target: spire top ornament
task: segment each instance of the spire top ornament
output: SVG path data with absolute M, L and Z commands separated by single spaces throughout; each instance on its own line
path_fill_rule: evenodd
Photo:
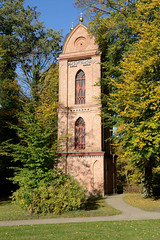
M 74 29 L 73 22 L 72 23 L 72 27 L 69 29 L 72 31 Z
M 79 20 L 81 22 L 83 22 L 83 13 L 81 12 Z

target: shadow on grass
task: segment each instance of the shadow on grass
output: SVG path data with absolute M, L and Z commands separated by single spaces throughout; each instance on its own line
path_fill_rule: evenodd
M 83 208 L 83 210 L 89 211 L 96 210 L 99 208 L 100 208 L 101 204 L 101 202 L 102 198 L 98 197 L 91 197 L 89 198 L 88 198 L 86 203 Z
M 152 197 L 154 201 L 155 199 L 155 201 L 158 200 L 156 201 L 160 200 L 160 196 L 158 195 L 159 196 L 154 196 Z
M 11 200 L 5 201 L 7 199 L 3 199 L 3 201 L 2 202 L 0 198 L 0 220 L 9 220 L 34 219 L 38 219 L 43 218 L 41 219 L 52 218 L 63 218 L 82 217 L 87 217 L 104 216 L 108 216 L 120 214 L 120 211 L 117 210 L 107 205 L 105 199 L 100 197 L 90 197 L 82 208 L 78 210 L 73 211 L 65 212 L 59 215 L 53 214 L 54 213 L 38 214 L 30 214 L 27 210 L 23 210 L 20 206 L 12 204 Z
M 89 211 L 96 210 L 101 207 L 102 203 L 100 202 L 102 202 L 102 198 L 100 197 L 92 197 L 88 198 L 86 203 L 84 205 L 82 209 L 82 210 Z M 0 206 L 4 206 L 10 204 L 12 202 L 11 199 L 7 198 L 0 198 Z

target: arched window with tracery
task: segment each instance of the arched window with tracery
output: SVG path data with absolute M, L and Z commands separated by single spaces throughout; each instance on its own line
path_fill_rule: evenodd
M 76 76 L 75 83 L 75 104 L 85 104 L 85 73 L 81 70 L 79 70 Z
M 75 149 L 85 149 L 85 123 L 83 119 L 84 118 L 79 117 L 81 118 L 78 118 L 75 124 Z

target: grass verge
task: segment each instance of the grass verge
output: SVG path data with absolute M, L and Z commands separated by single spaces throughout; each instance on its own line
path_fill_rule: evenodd
M 31 239 L 46 240 L 77 240 L 107 240 L 105 239 L 114 240 L 160 240 L 160 220 L 147 220 L 145 221 L 125 221 L 109 222 L 79 223 L 57 224 L 48 225 L 44 225 L 18 226 L 4 227 L 0 227 L 0 239 L 7 240 L 22 240 L 26 239 L 33 240 Z
M 143 198 L 141 195 L 137 194 L 130 194 L 128 195 L 123 198 L 125 202 L 133 206 L 138 207 L 146 211 L 160 211 L 160 199 L 148 198 Z
M 45 215 L 41 214 L 37 215 L 33 214 L 32 215 L 28 212 L 22 209 L 18 206 L 14 204 L 10 201 L 0 201 L 0 220 L 3 221 L 13 220 L 32 219 L 46 218 L 73 217 L 84 217 L 103 216 L 107 216 L 116 215 L 121 213 L 120 211 L 113 208 L 106 204 L 105 199 L 99 198 L 92 198 L 90 199 L 89 199 L 83 210 L 69 212 L 59 215 L 47 214 Z

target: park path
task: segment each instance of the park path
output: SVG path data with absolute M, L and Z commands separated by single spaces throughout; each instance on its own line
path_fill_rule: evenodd
M 106 199 L 107 204 L 108 204 L 113 207 L 121 211 L 122 213 L 122 214 L 114 216 L 111 216 L 118 218 L 115 220 L 137 220 L 154 219 L 160 219 L 160 211 L 146 211 L 142 210 L 139 208 L 131 206 L 123 201 L 123 197 L 126 195 L 112 195 Z
M 111 195 L 113 196 L 108 196 L 106 199 L 107 204 L 121 211 L 122 213 L 118 215 L 110 216 L 89 217 L 67 218 L 62 218 L 42 219 L 21 220 L 11 221 L 0 221 L 0 226 L 13 226 L 26 225 L 45 224 L 69 223 L 86 222 L 90 222 L 109 221 L 114 221 L 133 220 L 139 220 L 156 219 L 160 219 L 160 212 L 150 212 L 144 211 L 138 208 L 130 206 L 123 201 L 123 196 L 125 195 Z

